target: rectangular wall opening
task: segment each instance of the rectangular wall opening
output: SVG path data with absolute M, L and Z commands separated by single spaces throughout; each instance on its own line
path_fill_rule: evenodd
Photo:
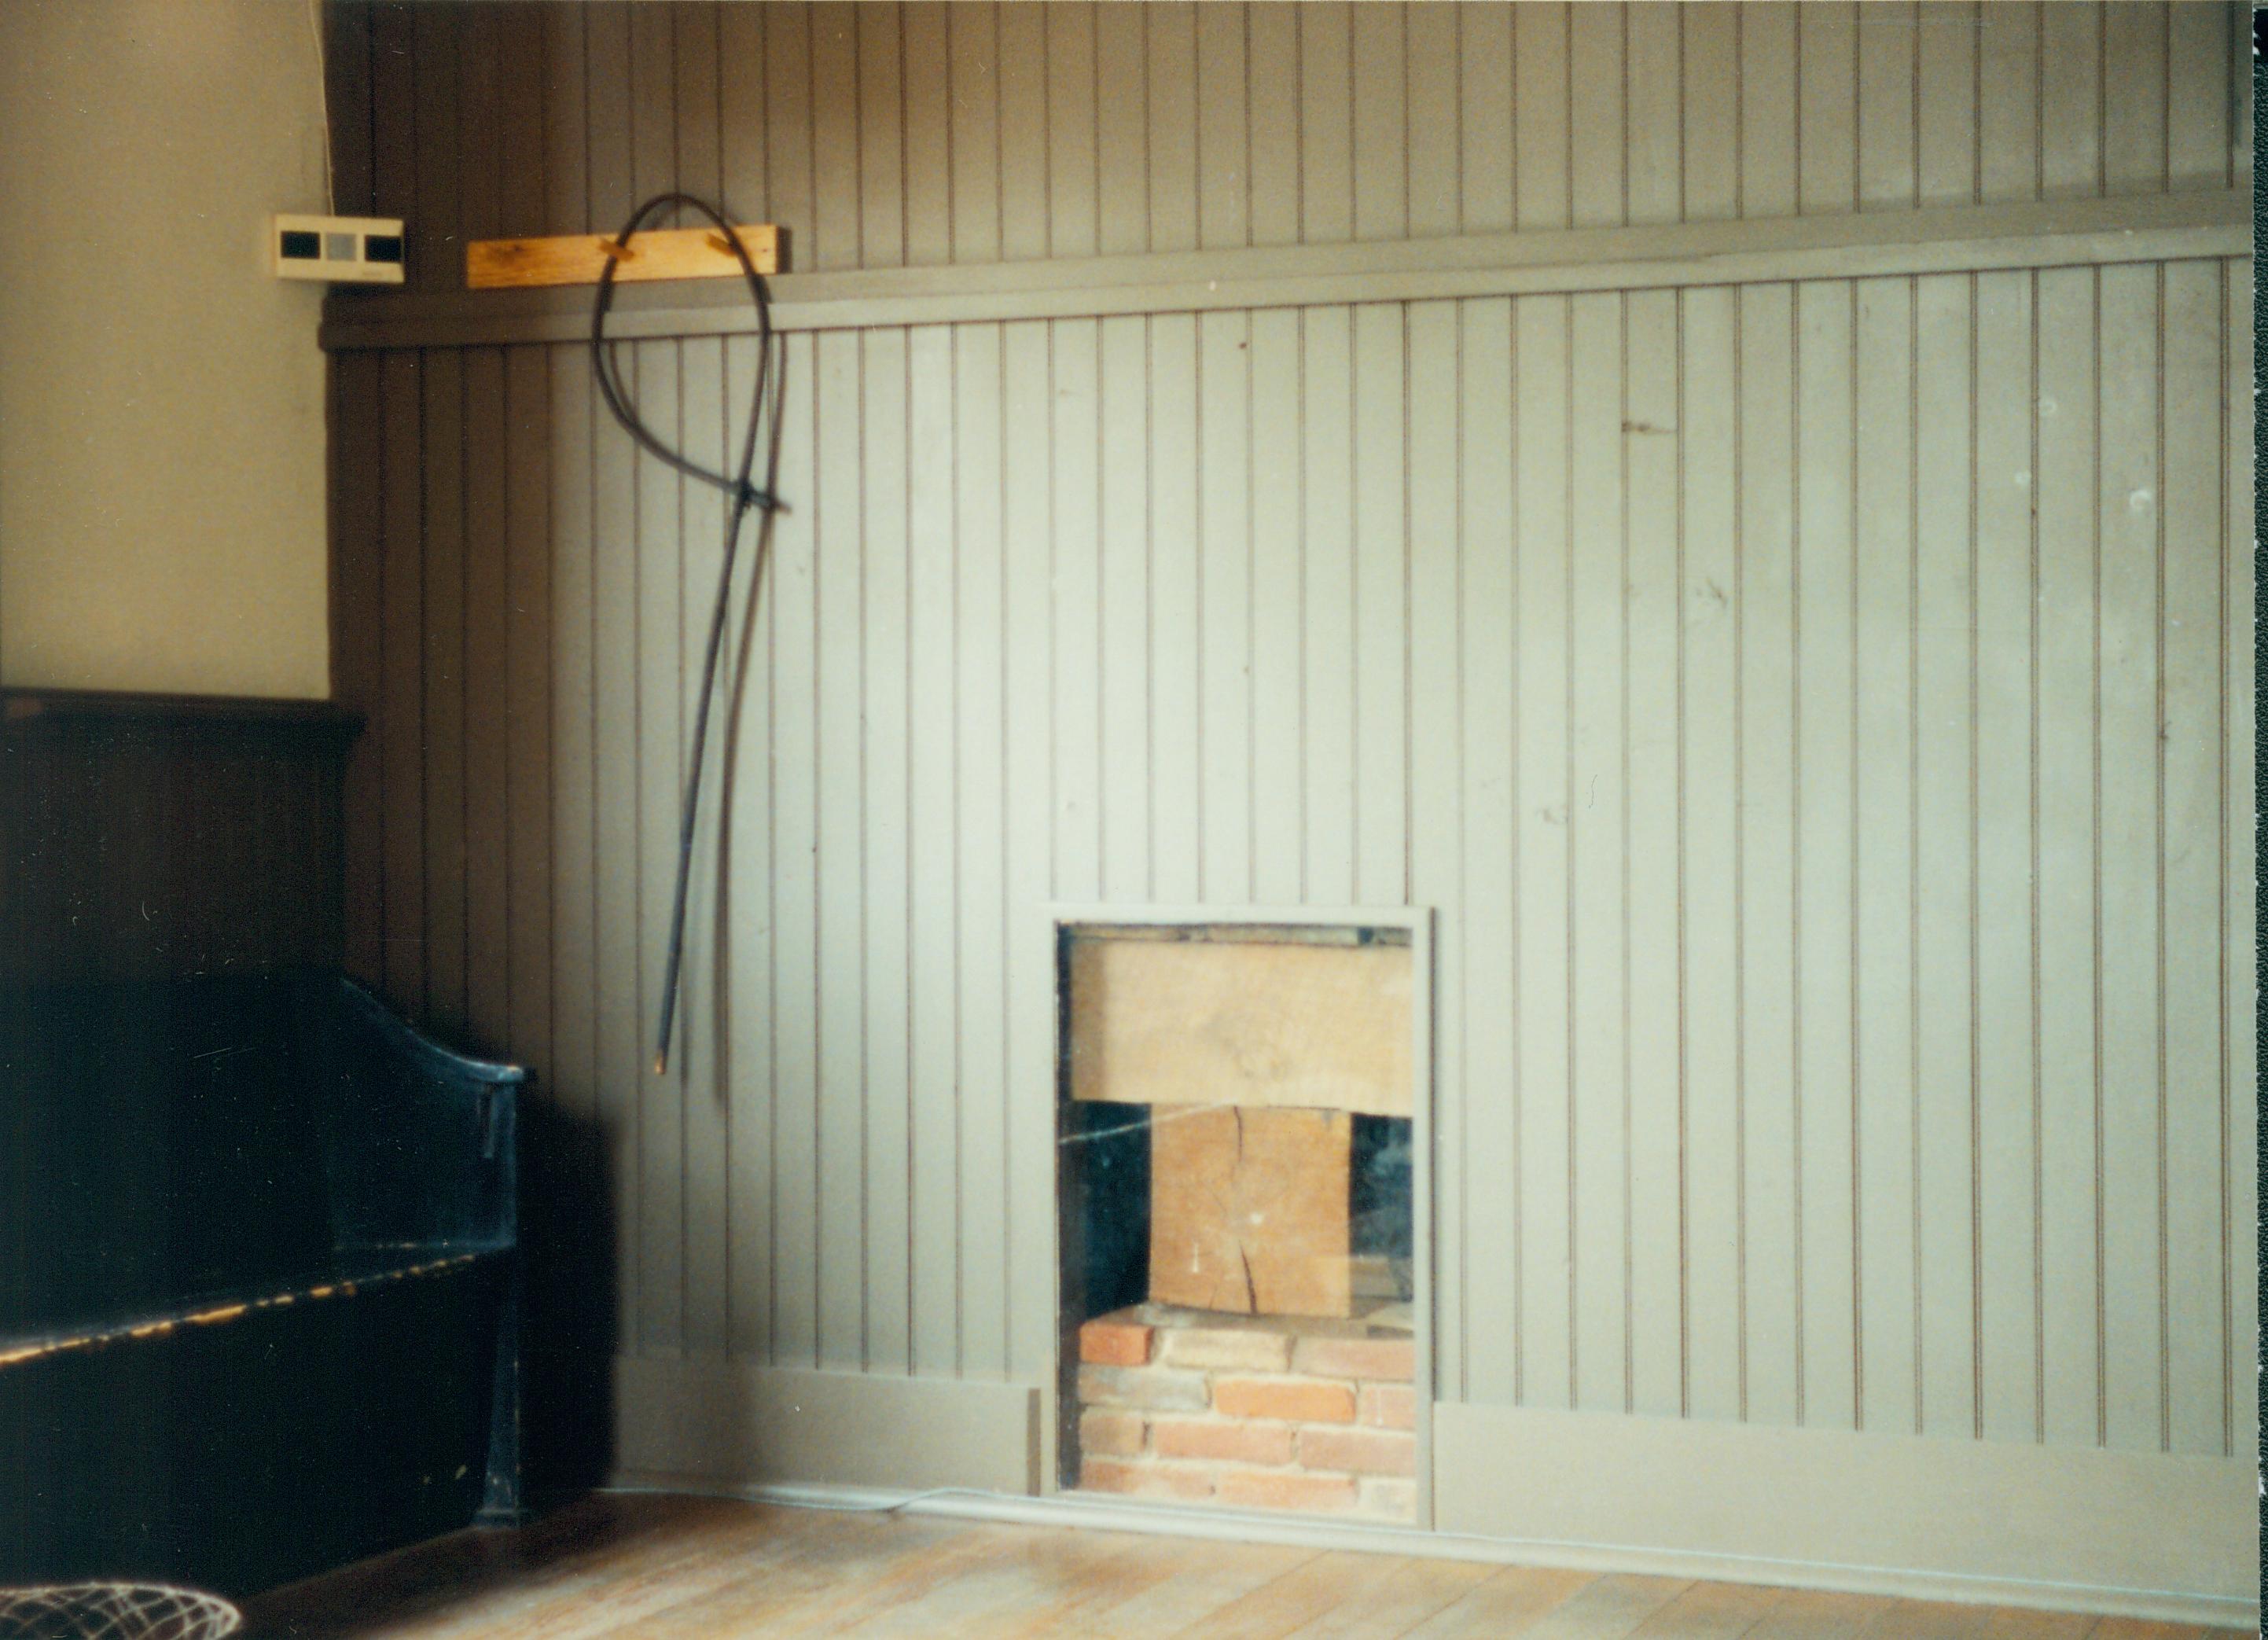
M 1401 1521 L 1418 1519 L 1419 1290 L 1416 1228 L 1417 951 L 1406 925 L 1084 922 L 1058 924 L 1058 1184 L 1062 1356 L 1057 1484 L 1065 1490 Z

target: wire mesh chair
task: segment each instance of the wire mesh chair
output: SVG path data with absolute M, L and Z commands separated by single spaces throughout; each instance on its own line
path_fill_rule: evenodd
M 215 1640 L 234 1634 L 241 1627 L 242 1614 L 226 1601 L 202 1592 L 158 1585 L 91 1583 L 0 1590 L 0 1640 Z

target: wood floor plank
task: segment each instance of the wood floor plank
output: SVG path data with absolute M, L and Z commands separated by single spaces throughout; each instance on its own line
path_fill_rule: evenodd
M 1322 1553 L 1255 1589 L 1182 1631 L 1193 1640 L 1280 1640 L 1335 1610 L 1363 1581 L 1393 1576 L 1409 1563 L 1402 1558 Z
M 1627 1640 L 1645 1622 L 1690 1588 L 1690 1580 L 1612 1573 L 1597 1577 L 1528 1629 L 1524 1640 Z
M 1595 1580 L 1595 1574 L 1556 1568 L 1501 1567 L 1456 1601 L 1411 1629 L 1403 1640 L 1468 1640 L 1528 1635 L 1552 1612 Z
M 1191 1556 L 1182 1573 L 1120 1599 L 1082 1609 L 1078 1614 L 1079 1632 L 1095 1640 L 1155 1640 L 1155 1636 L 1178 1635 L 1252 1591 L 1316 1557 L 1315 1550 L 1283 1546 L 1233 1544 L 1204 1540 L 1175 1540 Z
M 1997 1607 L 1991 1610 L 1982 1632 L 1986 1640 L 2084 1640 L 2100 1621 L 2096 1614 Z
M 1697 1640 L 1734 1640 L 1750 1632 L 1782 1599 L 1786 1592 L 1777 1587 L 1717 1583 L 1695 1583 L 1640 1624 L 1634 1633 L 1634 1640 L 1662 1640 L 1669 1636 Z
M 1292 1640 L 1373 1640 L 1379 1636 L 1398 1636 L 1461 1600 L 1497 1570 L 1484 1563 L 1414 1556 L 1390 1573 L 1380 1575 L 1374 1556 L 1334 1555 L 1331 1560 L 1361 1563 L 1346 1569 L 1347 1588 L 1340 1602 L 1331 1610 L 1290 1632 Z
M 1749 1632 L 1746 1640 L 1853 1640 L 1865 1632 L 1897 1602 L 1890 1597 L 1816 1590 L 1790 1590 Z
M 704 1497 L 615 1494 L 585 1497 L 518 1532 L 463 1532 L 261 1596 L 247 1604 L 247 1634 L 291 1640 L 777 1640 L 826 1635 L 942 1640 L 1034 1640 L 1057 1635 L 1112 1640 L 2231 1640 L 2240 1631 L 2114 1617 L 1448 1560 L 868 1512 L 789 1509 Z

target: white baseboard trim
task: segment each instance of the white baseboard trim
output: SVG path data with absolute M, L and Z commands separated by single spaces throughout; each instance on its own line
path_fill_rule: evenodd
M 2080 1609 L 2187 1622 L 2257 1623 L 2259 1475 L 2251 1460 L 1446 1403 L 1435 1408 L 1435 1521 L 1443 1531 L 1485 1537 L 1628 1545 L 1636 1552 L 1750 1564 L 1780 1582 L 1805 1568 L 1804 1580 L 1865 1592 Z
M 910 1493 L 902 1489 L 779 1483 L 724 1483 L 625 1469 L 609 1477 L 613 1489 L 729 1497 L 781 1506 L 857 1512 L 897 1512 L 1027 1526 L 1116 1531 L 1357 1552 L 1879 1594 L 1904 1598 L 2110 1614 L 2220 1627 L 2257 1627 L 2257 1602 L 2151 1590 L 1956 1575 L 1544 1539 L 1524 1540 L 1366 1523 L 1345 1523 L 1185 1504 L 1157 1504 L 1071 1496 L 1030 1497 L 956 1487 Z
M 710 1482 L 912 1487 L 968 1485 L 1013 1493 L 1036 1490 L 1039 1483 L 1039 1393 L 1026 1384 L 761 1367 L 715 1359 L 616 1357 L 614 1373 L 615 1465 L 622 1469 Z

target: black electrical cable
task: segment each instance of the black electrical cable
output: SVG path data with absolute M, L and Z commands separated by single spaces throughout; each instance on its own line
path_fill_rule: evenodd
M 770 384 L 773 344 L 769 290 L 736 230 L 720 210 L 692 195 L 672 191 L 656 196 L 639 207 L 615 240 L 602 247 L 607 254 L 593 314 L 591 344 L 594 373 L 608 409 L 637 444 L 677 472 L 722 490 L 730 499 L 724 536 L 724 553 L 701 675 L 688 775 L 684 792 L 674 892 L 669 931 L 654 1066 L 657 1076 L 666 1071 L 674 1022 L 696 822 L 715 673 L 722 645 L 741 525 L 751 508 L 769 514 L 780 506 L 773 493 L 777 475 L 777 440 L 769 441 L 764 486 L 753 483 Z M 713 222 L 740 263 L 753 297 L 757 319 L 758 360 L 746 438 L 737 474 L 711 470 L 667 448 L 644 424 L 622 384 L 616 347 L 604 334 L 621 258 L 629 253 L 631 238 L 660 213 L 674 209 L 690 210 Z

